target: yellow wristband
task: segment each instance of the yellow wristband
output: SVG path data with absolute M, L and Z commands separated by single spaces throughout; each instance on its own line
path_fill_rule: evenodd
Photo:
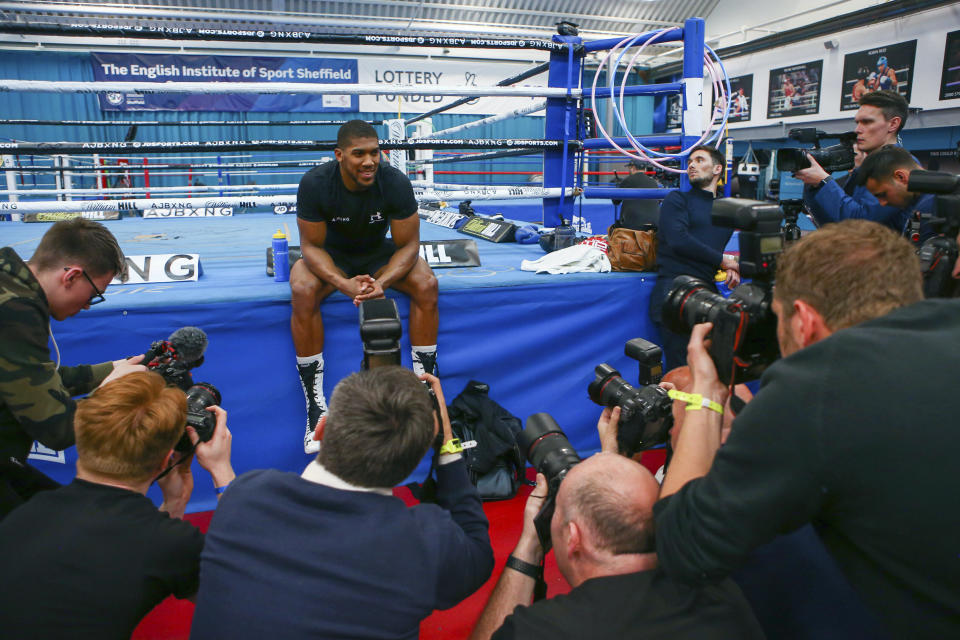
M 701 394 L 691 394 L 675 390 L 669 390 L 668 395 L 671 399 L 683 401 L 688 403 L 686 409 L 690 411 L 699 410 L 703 408 L 707 408 L 714 411 L 722 416 L 724 412 L 723 406 L 716 402 L 703 397 Z
M 446 442 L 442 445 L 439 451 L 440 454 L 451 454 L 460 453 L 464 450 L 458 438 L 454 438 Z

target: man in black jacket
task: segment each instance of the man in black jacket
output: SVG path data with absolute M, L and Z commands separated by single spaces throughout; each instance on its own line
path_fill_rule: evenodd
M 782 359 L 766 370 L 759 393 L 734 421 L 728 441 L 720 448 L 721 414 L 717 412 L 727 393 L 703 344 L 711 325 L 695 326 L 688 349 L 697 411 L 689 411 L 654 511 L 657 525 L 657 551 L 661 567 L 674 578 L 696 583 L 719 579 L 738 567 L 755 547 L 810 522 L 852 585 L 895 637 L 937 638 L 960 637 L 960 574 L 957 570 L 960 511 L 948 505 L 955 503 L 955 464 L 960 455 L 960 438 L 953 405 L 945 400 L 960 362 L 960 301 L 922 300 L 919 264 L 910 243 L 872 221 L 848 220 L 822 229 L 800 240 L 780 257 L 774 302 Z

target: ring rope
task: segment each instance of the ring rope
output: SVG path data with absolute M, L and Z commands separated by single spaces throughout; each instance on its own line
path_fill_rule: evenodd
M 283 126 L 322 125 L 339 126 L 347 123 L 347 120 L 223 120 L 171 121 L 139 120 L 49 120 L 27 119 L 0 119 L 0 125 L 58 125 L 81 126 L 223 126 Z M 366 123 L 376 126 L 384 124 L 382 120 L 370 120 Z
M 0 91 L 11 92 L 16 91 L 54 93 L 104 93 L 108 92 L 153 94 L 158 93 L 225 94 L 295 94 L 318 95 L 328 94 L 347 95 L 419 95 L 425 93 L 422 85 L 353 84 L 335 84 L 275 82 L 132 82 L 57 81 L 0 79 Z M 430 94 L 446 96 L 499 97 L 567 97 L 568 89 L 547 87 L 467 87 L 447 85 L 430 85 Z M 580 89 L 569 89 L 575 98 L 583 97 Z
M 55 201 L 32 201 L 8 203 L 0 203 L 0 213 L 92 212 L 105 211 L 144 211 L 155 209 L 247 207 L 255 207 L 296 204 L 296 194 L 278 194 L 274 195 L 255 195 L 200 198 L 135 199 L 111 200 Z M 423 191 L 420 187 L 413 189 L 418 202 L 438 202 L 470 200 L 515 199 L 538 199 L 577 195 L 576 189 L 568 189 L 566 195 L 558 188 L 501 186 L 481 186 L 483 187 L 453 190 Z

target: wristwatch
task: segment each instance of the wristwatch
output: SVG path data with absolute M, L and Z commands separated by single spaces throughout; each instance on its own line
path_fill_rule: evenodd
M 814 190 L 818 190 L 824 186 L 827 182 L 833 180 L 832 176 L 827 176 L 827 177 L 821 180 L 817 185 L 813 187 Z

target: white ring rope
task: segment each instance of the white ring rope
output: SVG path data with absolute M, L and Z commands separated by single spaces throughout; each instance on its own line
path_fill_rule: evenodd
M 501 121 L 539 111 L 546 108 L 546 101 L 541 101 L 528 106 L 501 114 L 497 114 L 486 118 L 456 126 L 444 130 L 436 131 L 427 135 L 409 138 L 409 140 L 427 140 L 470 129 Z
M 299 184 L 264 184 L 260 185 L 190 185 L 178 186 L 91 188 L 59 189 L 6 189 L 0 190 L 0 195 L 34 196 L 41 195 L 121 195 L 129 193 L 144 193 L 151 192 L 164 193 L 187 192 L 205 192 L 255 190 L 273 191 L 292 190 L 297 188 Z
M 74 81 L 45 81 L 0 79 L 0 91 L 18 91 L 54 93 L 105 93 L 109 92 L 128 93 L 260 94 L 364 95 L 419 95 L 424 93 L 423 85 L 284 83 L 204 82 L 96 82 Z M 430 94 L 448 96 L 475 96 L 565 98 L 569 95 L 574 98 L 582 97 L 582 90 L 552 87 L 469 87 L 442 85 L 430 85 Z
M 623 115 L 626 82 L 637 59 L 648 45 L 653 43 L 671 30 L 666 29 L 658 31 L 641 34 L 625 38 L 609 50 L 600 63 L 594 77 L 591 90 L 591 105 L 596 113 L 596 90 L 600 75 L 606 65 L 611 105 L 619 123 L 636 154 L 620 146 L 606 131 L 600 119 L 596 119 L 597 128 L 603 138 L 627 157 L 651 164 L 668 172 L 677 173 L 685 173 L 682 169 L 667 166 L 655 160 L 653 156 L 669 159 L 680 159 L 689 154 L 689 149 L 695 146 L 712 142 L 722 134 L 725 127 L 729 110 L 729 80 L 719 58 L 713 50 L 705 46 L 704 57 L 704 67 L 711 79 L 718 107 L 711 110 L 711 118 L 704 132 L 696 143 L 676 154 L 660 153 L 647 148 L 632 135 Z M 639 48 L 630 59 L 623 73 L 619 94 L 614 91 L 613 83 L 621 61 L 629 48 L 639 39 L 652 34 Z M 713 134 L 713 128 L 717 110 L 722 108 L 723 120 L 720 128 Z M 616 59 L 616 64 L 613 63 L 613 54 L 622 48 Z
M 215 197 L 186 198 L 62 201 L 33 201 L 10 203 L 0 203 L 0 213 L 94 212 L 101 211 L 143 211 L 161 209 L 245 207 L 263 207 L 296 204 L 296 194 L 277 194 Z M 518 199 L 535 199 L 569 197 L 578 195 L 573 187 L 568 189 L 533 187 L 448 185 L 460 187 L 455 190 L 424 191 L 421 187 L 415 187 L 414 192 L 418 202 L 438 202 L 467 200 Z

